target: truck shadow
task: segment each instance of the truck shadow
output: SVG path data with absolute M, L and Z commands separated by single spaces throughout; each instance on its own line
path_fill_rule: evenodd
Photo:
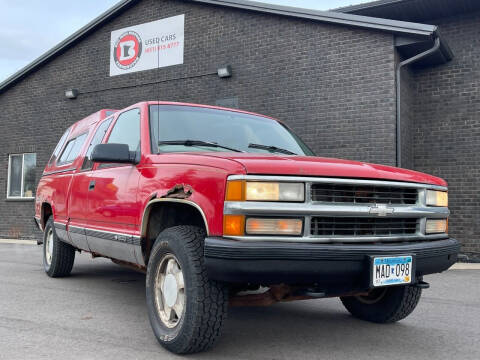
M 229 317 L 223 335 L 213 353 L 226 354 L 233 352 L 241 358 L 264 352 L 266 356 L 270 352 L 274 358 L 283 358 L 283 354 L 295 354 L 301 358 L 342 358 L 339 354 L 358 354 L 358 358 L 366 358 L 368 354 L 390 353 L 397 354 L 404 354 L 412 349 L 412 344 L 431 341 L 432 334 L 427 335 L 421 328 L 407 323 L 401 323 L 384 325 L 367 323 L 351 317 L 343 307 L 338 299 L 323 299 L 281 304 L 277 304 L 267 308 L 229 308 Z
M 438 343 L 439 349 L 449 345 L 450 341 L 447 333 L 430 329 L 426 333 L 421 305 L 411 317 L 399 323 L 383 325 L 364 322 L 351 317 L 343 307 L 339 300 L 334 298 L 277 304 L 269 307 L 230 307 L 223 333 L 216 346 L 209 352 L 188 356 L 192 358 L 222 359 L 232 357 L 243 359 L 260 358 L 276 359 L 281 358 L 292 358 L 292 354 L 300 358 L 340 358 L 348 354 L 358 354 L 358 358 L 367 358 L 369 353 L 374 357 L 380 354 L 394 354 L 393 358 L 405 358 L 421 356 L 426 350 L 423 344 Z M 141 314 L 138 319 L 146 329 L 150 329 L 145 306 L 145 275 L 101 259 L 77 264 L 69 281 L 88 283 L 88 290 L 105 296 L 113 308 L 117 304 L 119 308 L 127 302 Z M 169 354 L 158 345 L 152 333 L 150 338 L 141 340 L 143 350 Z M 132 338 L 144 336 L 144 334 L 129 333 Z

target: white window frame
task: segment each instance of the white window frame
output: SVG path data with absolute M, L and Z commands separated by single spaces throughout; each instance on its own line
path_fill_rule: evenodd
M 25 155 L 35 154 L 36 156 L 36 153 L 30 152 L 28 153 L 23 153 L 9 154 L 8 169 L 7 168 L 8 173 L 7 178 L 7 199 L 20 200 L 30 200 L 35 199 L 35 196 L 29 197 L 22 196 L 24 195 L 24 159 Z M 18 156 L 21 155 L 22 157 L 22 162 L 21 183 L 21 195 L 19 196 L 10 196 L 10 190 L 11 178 L 10 180 L 11 174 L 11 160 L 12 156 Z

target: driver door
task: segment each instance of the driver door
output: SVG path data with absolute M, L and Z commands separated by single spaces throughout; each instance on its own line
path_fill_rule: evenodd
M 94 253 L 120 260 L 137 263 L 136 251 L 141 255 L 140 239 L 136 234 L 141 208 L 137 202 L 137 193 L 140 174 L 135 164 L 115 164 L 97 163 L 90 175 L 88 186 L 88 214 L 86 235 L 89 248 Z M 134 108 L 121 113 L 116 120 L 106 142 L 110 143 L 127 144 L 130 151 L 137 151 L 140 157 L 140 109 Z

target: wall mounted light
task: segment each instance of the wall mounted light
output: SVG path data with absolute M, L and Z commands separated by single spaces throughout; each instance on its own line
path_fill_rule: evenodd
M 80 92 L 76 89 L 70 89 L 65 91 L 65 97 L 69 99 L 76 99 L 79 93 Z
M 218 68 L 217 73 L 220 78 L 227 78 L 232 76 L 232 69 L 231 65 L 228 65 Z

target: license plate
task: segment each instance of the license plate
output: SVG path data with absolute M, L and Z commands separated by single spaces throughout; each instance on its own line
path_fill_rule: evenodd
M 387 286 L 391 285 L 408 284 L 412 282 L 413 262 L 413 256 L 395 256 L 393 257 L 373 257 L 372 262 L 372 283 L 373 287 Z

